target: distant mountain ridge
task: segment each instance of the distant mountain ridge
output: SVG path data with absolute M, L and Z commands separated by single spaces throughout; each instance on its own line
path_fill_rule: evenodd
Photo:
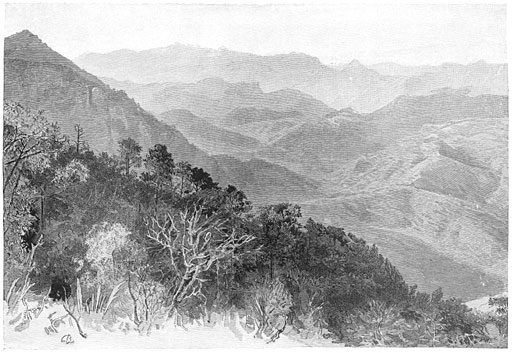
M 367 77 L 352 74 L 349 69 L 344 73 L 322 64 L 318 58 L 300 53 L 295 53 L 266 56 L 237 52 L 224 49 L 218 50 L 187 46 L 177 44 L 162 48 L 139 51 L 120 51 L 104 54 L 85 54 L 75 59 L 76 64 L 101 77 L 110 77 L 119 81 L 129 81 L 148 84 L 152 83 L 173 82 L 194 83 L 210 77 L 217 77 L 231 83 L 244 82 L 258 82 L 263 91 L 268 92 L 284 89 L 296 89 L 308 94 L 334 108 L 342 108 L 350 106 L 357 110 L 367 112 L 372 111 L 388 102 L 390 86 L 399 86 L 404 79 L 380 75 Z M 367 86 L 370 81 L 373 86 Z
M 489 63 L 484 60 L 480 60 L 478 61 L 466 64 L 462 64 L 447 62 L 436 65 L 405 65 L 392 62 L 387 62 L 365 65 L 368 69 L 374 70 L 380 74 L 388 76 L 405 76 L 403 77 L 419 76 L 431 72 L 429 73 L 439 72 L 446 68 L 455 67 L 462 68 L 464 67 L 469 68 L 480 65 L 487 66 L 491 68 L 498 68 L 503 67 L 508 69 L 508 63 Z M 351 64 L 351 63 L 333 63 L 328 65 L 328 66 L 338 70 L 342 70 Z M 353 61 L 360 62 L 354 59 Z
M 367 67 L 378 73 L 384 75 L 406 78 L 403 84 L 403 93 L 409 95 L 427 95 L 438 89 L 445 88 L 459 89 L 464 88 L 468 89 L 471 95 L 491 94 L 502 95 L 508 95 L 508 63 L 501 64 L 489 63 L 481 60 L 467 65 L 452 63 L 445 63 L 435 66 L 431 65 L 413 66 L 408 66 L 391 63 L 385 63 L 370 65 Z M 331 67 L 341 70 L 351 65 L 350 64 L 343 64 L 331 65 Z
M 386 145 L 389 141 L 394 141 L 412 132 L 416 132 L 418 128 L 426 124 L 441 124 L 453 121 L 476 119 L 497 118 L 507 119 L 509 114 L 508 103 L 508 97 L 495 95 L 481 95 L 473 97 L 469 94 L 469 90 L 463 90 L 443 89 L 426 96 L 400 96 L 386 106 L 368 115 L 367 118 L 371 123 L 375 141 Z
M 363 113 L 369 113 L 384 106 L 400 95 L 429 95 L 433 90 L 445 87 L 459 88 L 470 87 L 473 95 L 486 94 L 508 95 L 507 73 L 508 65 L 489 64 L 481 62 L 468 65 L 446 64 L 435 66 L 408 67 L 395 64 L 384 64 L 368 67 L 355 60 L 348 64 L 332 66 L 324 65 L 318 58 L 300 53 L 294 53 L 266 56 L 238 52 L 225 49 L 212 49 L 175 44 L 167 47 L 140 51 L 122 50 L 104 54 L 91 53 L 82 55 L 74 60 L 78 65 L 99 76 L 112 78 L 119 81 L 129 81 L 147 84 L 170 82 L 195 83 L 204 79 L 217 77 L 234 84 L 241 82 L 257 82 L 263 91 L 268 92 L 287 88 L 300 90 L 336 109 L 351 107 Z
M 460 88 L 466 88 L 470 90 L 470 94 L 475 96 L 485 94 L 504 95 L 508 95 L 508 64 L 489 64 L 483 61 L 479 61 L 474 63 L 466 65 L 456 64 L 444 64 L 434 68 L 434 70 L 425 72 L 421 75 L 408 78 L 404 85 L 406 92 L 411 95 L 422 95 L 427 94 L 437 89 L 448 87 L 453 89 Z

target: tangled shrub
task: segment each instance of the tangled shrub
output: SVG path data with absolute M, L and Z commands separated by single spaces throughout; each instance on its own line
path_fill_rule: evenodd
M 362 310 L 358 310 L 355 316 L 355 322 L 357 326 L 357 330 L 355 332 L 366 346 L 368 343 L 374 345 L 384 345 L 392 342 L 388 335 L 393 327 L 393 324 L 397 321 L 398 317 L 396 309 L 393 307 L 387 306 L 385 303 L 377 301 L 370 301 L 367 306 L 367 307 Z M 363 332 L 360 332 L 362 328 Z
M 156 325 L 160 325 L 167 319 L 168 309 L 165 305 L 166 289 L 161 283 L 148 279 L 131 284 L 135 289 L 132 293 L 135 304 L 135 315 L 134 320 L 138 328 L 140 333 L 144 333 L 149 334 L 152 328 Z
M 113 256 L 116 271 L 122 274 L 126 281 L 126 287 L 128 294 L 128 299 L 131 303 L 131 308 L 129 316 L 140 332 L 149 334 L 153 326 L 160 324 L 167 318 L 169 311 L 165 304 L 168 291 L 163 284 L 153 279 L 151 275 L 152 270 L 149 261 L 149 257 L 146 249 L 136 242 L 132 240 L 126 240 L 122 245 L 115 249 Z
M 275 339 L 284 329 L 286 325 L 286 321 L 293 305 L 292 296 L 286 288 L 283 282 L 279 279 L 271 279 L 267 275 L 263 280 L 252 285 L 249 289 L 249 294 L 246 299 L 250 314 L 256 322 L 257 329 L 255 336 L 259 338 L 268 337 Z
M 343 339 L 349 346 L 393 346 L 414 347 L 418 346 L 429 347 L 484 347 L 490 345 L 490 338 L 487 331 L 485 318 L 473 312 L 457 299 L 442 300 L 442 292 L 438 290 L 430 295 L 420 295 L 412 307 L 394 305 L 380 301 L 369 301 L 366 306 L 341 316 L 341 322 L 338 326 L 343 327 Z
M 286 276 L 287 280 L 287 285 L 293 297 L 294 304 L 293 308 L 293 318 L 292 322 L 295 328 L 299 329 L 303 338 L 308 338 L 321 335 L 323 328 L 327 326 L 323 317 L 324 297 L 324 282 L 323 278 L 319 278 L 313 277 L 304 271 L 288 271 Z
M 493 309 L 493 310 L 490 316 L 490 322 L 494 324 L 497 328 L 501 336 L 508 337 L 508 299 L 507 295 L 502 297 L 489 298 L 489 304 Z
M 90 284 L 95 283 L 102 286 L 112 286 L 119 277 L 116 271 L 117 266 L 115 265 L 114 252 L 124 246 L 128 239 L 130 232 L 120 223 L 110 224 L 105 222 L 94 226 L 89 232 L 85 242 L 88 247 L 86 255 L 86 260 L 90 262 L 92 268 L 95 272 L 94 277 L 86 282 Z

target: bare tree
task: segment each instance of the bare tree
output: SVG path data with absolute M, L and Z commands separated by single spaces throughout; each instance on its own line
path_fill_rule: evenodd
M 225 222 L 213 216 L 209 217 L 203 216 L 201 208 L 194 211 L 180 212 L 179 216 L 174 216 L 168 213 L 164 222 L 155 217 L 151 217 L 148 222 L 148 230 L 147 237 L 155 242 L 168 253 L 171 268 L 174 276 L 170 290 L 169 302 L 170 314 L 186 299 L 194 297 L 199 298 L 204 296 L 202 292 L 202 285 L 206 280 L 204 275 L 211 269 L 213 265 L 226 258 L 237 259 L 243 253 L 237 251 L 245 244 L 253 240 L 253 236 L 245 234 L 239 234 L 234 230 L 227 231 L 223 226 Z

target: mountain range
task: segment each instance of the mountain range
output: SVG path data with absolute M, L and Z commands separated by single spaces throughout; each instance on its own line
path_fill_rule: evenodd
M 147 149 L 156 143 L 165 143 L 177 160 L 187 160 L 206 169 L 215 178 L 242 188 L 257 205 L 286 201 L 300 203 L 304 216 L 346 229 L 377 245 L 385 257 L 389 257 L 408 281 L 419 285 L 420 290 L 434 290 L 440 285 L 447 295 L 470 299 L 502 292 L 507 283 L 508 207 L 508 106 L 507 65 L 485 64 L 404 67 L 394 64 L 367 67 L 356 61 L 340 67 L 328 67 L 312 56 L 296 53 L 266 56 L 178 45 L 138 52 L 125 50 L 104 54 L 86 54 L 72 62 L 53 51 L 27 30 L 5 39 L 4 64 L 4 100 L 18 102 L 32 109 L 43 110 L 48 118 L 59 123 L 65 133 L 72 135 L 75 123 L 81 124 L 94 150 L 116 153 L 118 139 L 131 136 Z
M 79 56 L 75 61 L 79 66 L 100 77 L 107 77 L 120 81 L 129 81 L 137 83 L 158 84 L 171 82 L 196 83 L 201 80 L 216 77 L 232 83 L 246 82 L 251 83 L 257 82 L 265 93 L 285 89 L 296 89 L 308 94 L 334 108 L 338 109 L 350 107 L 360 112 L 369 113 L 384 106 L 400 95 L 414 94 L 428 95 L 433 90 L 448 87 L 455 89 L 469 87 L 474 95 L 489 93 L 501 95 L 508 95 L 507 64 L 488 64 L 482 61 L 470 65 L 446 64 L 438 66 L 408 67 L 397 65 L 383 64 L 369 68 L 355 60 L 341 66 L 329 66 L 322 63 L 318 58 L 300 53 L 294 53 L 266 56 L 238 52 L 225 49 L 213 49 L 177 44 L 166 47 L 140 51 L 122 50 L 102 54 L 90 53 Z M 158 96 L 151 99 L 159 100 Z
M 122 81 L 128 80 L 139 83 L 152 83 L 175 82 L 192 83 L 215 76 L 231 83 L 242 82 L 258 82 L 263 91 L 270 92 L 285 89 L 296 89 L 308 94 L 335 108 L 351 106 L 358 111 L 372 111 L 390 100 L 390 87 L 400 86 L 403 79 L 390 76 L 385 76 L 364 68 L 356 62 L 340 71 L 322 64 L 319 59 L 302 53 L 294 53 L 270 56 L 261 56 L 222 49 L 218 50 L 195 47 L 177 44 L 164 48 L 147 50 L 139 52 L 123 50 L 105 54 L 88 54 L 78 57 L 75 61 L 83 68 L 101 77 L 109 77 Z

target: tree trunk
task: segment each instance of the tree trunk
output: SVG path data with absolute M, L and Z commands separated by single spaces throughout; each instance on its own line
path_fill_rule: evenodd
M 273 277 L 274 269 L 274 257 L 272 253 L 271 252 L 270 259 L 270 279 L 272 280 L 274 276 Z
M 139 318 L 138 317 L 138 310 L 137 301 L 132 291 L 131 284 L 131 275 L 129 271 L 128 274 L 128 291 L 131 297 L 134 304 L 134 322 L 137 326 L 141 323 Z
M 40 196 L 40 215 L 39 228 L 39 232 L 41 235 L 44 229 L 44 191 L 43 191 Z

